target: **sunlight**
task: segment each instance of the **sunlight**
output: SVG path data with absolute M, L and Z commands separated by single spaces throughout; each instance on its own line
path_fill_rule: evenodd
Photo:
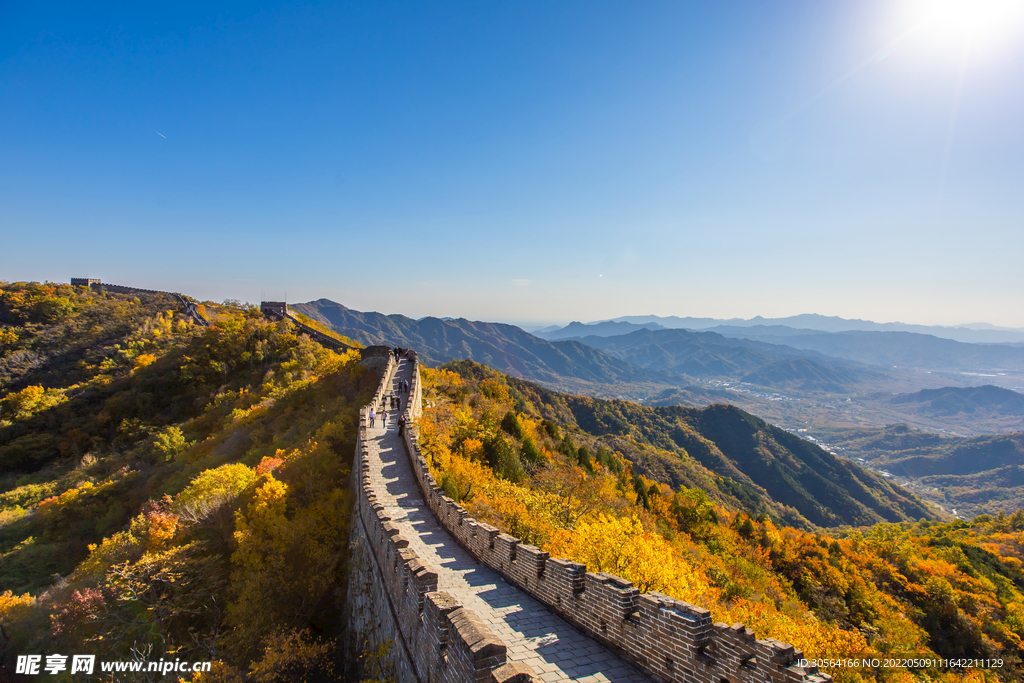
M 907 5 L 907 18 L 916 26 L 916 31 L 923 39 L 949 47 L 957 44 L 974 48 L 984 47 L 1007 37 L 1019 28 L 1024 18 L 1024 0 L 917 0 Z

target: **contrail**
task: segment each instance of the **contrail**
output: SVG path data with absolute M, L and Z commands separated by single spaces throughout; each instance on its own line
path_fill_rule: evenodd
M 166 136 L 165 136 L 161 133 L 158 131 L 157 132 L 154 128 L 154 132 L 162 137 L 166 139 Z

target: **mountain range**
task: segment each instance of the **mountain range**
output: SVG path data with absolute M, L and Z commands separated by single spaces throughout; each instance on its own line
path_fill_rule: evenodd
M 1024 343 L 1024 329 L 999 327 L 983 323 L 955 326 L 930 326 L 895 322 L 883 323 L 815 314 L 803 314 L 780 318 L 766 318 L 759 316 L 749 319 L 726 319 L 668 316 L 625 316 L 606 321 L 587 323 L 573 322 L 564 327 L 553 326 L 534 331 L 537 335 L 547 339 L 561 339 L 588 335 L 606 336 L 633 331 L 640 328 L 657 329 L 664 328 L 702 330 L 720 327 L 734 328 L 765 327 L 785 328 L 803 333 L 814 332 L 847 332 L 852 331 L 909 332 L 934 336 L 969 343 Z M 622 326 L 631 325 L 632 329 Z
M 625 334 L 554 340 L 541 339 L 513 325 L 428 317 L 417 320 L 404 316 L 355 311 L 325 298 L 292 307 L 358 342 L 415 347 L 426 362 L 435 365 L 458 359 L 469 359 L 561 391 L 607 398 L 626 398 L 652 405 L 688 405 L 733 404 L 787 428 L 877 425 L 905 422 L 920 428 L 962 435 L 1001 433 L 1024 428 L 1024 417 L 1012 411 L 1012 396 L 998 405 L 985 397 L 997 387 L 970 395 L 949 394 L 945 398 L 897 399 L 923 389 L 962 388 L 981 380 L 1012 387 L 1024 384 L 1024 362 L 1024 348 L 1009 345 L 971 344 L 910 332 L 810 332 L 775 326 L 716 329 L 728 332 L 645 328 L 622 320 L 593 327 L 606 331 L 633 330 Z M 757 339 L 731 336 L 739 331 Z
M 879 366 L 920 368 L 929 370 L 1024 371 L 1024 347 L 1006 344 L 967 343 L 925 334 L 910 332 L 870 331 L 856 331 L 825 333 L 792 330 L 779 335 L 777 328 L 748 327 L 710 329 L 729 338 L 739 338 L 780 345 Z
M 591 346 L 575 341 L 549 341 L 532 335 L 513 325 L 428 317 L 417 320 L 405 316 L 355 311 L 326 298 L 310 302 L 292 305 L 294 309 L 363 344 L 382 344 L 416 349 L 422 359 L 431 364 L 439 364 L 456 359 L 471 359 L 507 373 L 564 388 L 570 388 L 580 382 L 614 386 L 623 383 L 641 384 L 675 382 L 682 378 L 645 369 L 611 356 Z
M 713 332 L 701 332 L 679 329 L 654 330 L 640 329 L 625 335 L 610 337 L 589 336 L 578 340 L 625 361 L 646 368 L 659 368 L 696 377 L 719 377 L 740 378 L 744 381 L 770 384 L 769 380 L 798 385 L 809 390 L 835 390 L 855 384 L 867 377 L 878 377 L 879 372 L 856 363 L 830 357 L 814 351 L 806 351 L 783 345 L 723 336 Z

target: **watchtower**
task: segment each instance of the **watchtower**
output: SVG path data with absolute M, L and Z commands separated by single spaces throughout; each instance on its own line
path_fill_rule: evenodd
M 73 286 L 85 286 L 90 287 L 101 284 L 101 280 L 92 278 L 80 278 L 72 277 L 69 283 Z
M 287 316 L 287 306 L 286 302 L 276 301 L 262 301 L 260 307 L 261 312 L 265 315 L 270 315 L 283 318 Z

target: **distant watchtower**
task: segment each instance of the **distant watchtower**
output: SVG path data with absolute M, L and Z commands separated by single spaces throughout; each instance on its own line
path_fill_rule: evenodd
M 260 307 L 261 312 L 265 315 L 270 315 L 282 318 L 286 317 L 287 313 L 287 306 L 286 302 L 274 301 L 262 301 Z
M 80 278 L 72 277 L 69 283 L 73 286 L 85 286 L 90 287 L 101 284 L 101 280 L 92 278 Z

